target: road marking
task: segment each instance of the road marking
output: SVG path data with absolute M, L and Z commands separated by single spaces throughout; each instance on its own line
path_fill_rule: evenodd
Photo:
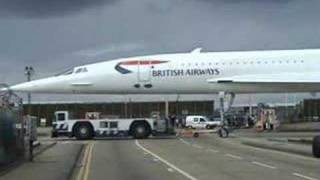
M 81 180 L 83 176 L 83 172 L 84 172 L 83 170 L 85 166 L 87 159 L 89 150 L 90 144 L 88 144 L 85 149 L 83 158 L 82 159 L 80 165 L 81 166 L 79 170 L 79 172 L 76 179 L 79 180 Z
M 225 156 L 236 159 L 240 160 L 244 159 L 242 157 L 231 154 L 225 154 Z
M 186 141 L 181 138 L 178 139 L 185 144 L 190 145 L 193 147 L 200 149 L 203 149 L 203 147 L 199 145 L 195 144 L 191 144 L 190 142 Z
M 294 177 L 295 176 L 309 180 L 319 180 L 308 176 L 307 176 L 297 173 L 293 173 Z
M 190 145 L 191 145 L 191 143 L 187 141 L 183 140 L 185 139 L 179 138 L 179 140 L 185 144 Z
M 81 167 L 84 166 L 87 160 L 88 152 L 89 148 L 89 144 L 88 144 L 85 149 L 83 158 L 82 159 L 80 165 Z
M 259 166 L 266 167 L 272 169 L 276 169 L 276 167 L 272 166 L 262 163 L 254 161 L 253 160 L 252 164 L 259 165 Z
M 199 149 L 203 149 L 203 147 L 199 145 L 195 144 L 194 144 L 191 146 Z
M 61 141 L 60 144 L 70 144 L 72 142 L 68 141 Z
M 84 175 L 83 180 L 88 180 L 89 175 L 90 171 L 91 164 L 93 151 L 94 144 L 92 143 L 89 150 L 88 160 L 86 166 L 84 173 Z
M 218 153 L 220 151 L 212 149 L 207 149 L 208 152 Z
M 159 160 L 155 158 L 154 157 L 153 161 L 158 162 Z
M 84 174 L 88 165 L 89 159 L 90 150 L 92 146 L 92 144 L 88 144 L 86 147 L 83 158 L 81 161 L 79 172 L 76 179 L 79 180 L 85 179 L 84 178 Z
M 191 180 L 197 180 L 197 179 L 188 173 L 182 170 L 176 166 L 172 164 L 166 160 L 162 158 L 156 154 L 147 149 L 140 144 L 138 140 L 135 141 L 135 142 L 137 146 L 141 148 L 143 151 L 147 152 L 153 156 L 158 159 L 162 162 L 167 165 L 171 168 L 178 172 L 187 178 Z
M 174 172 L 175 171 L 171 168 L 168 168 L 169 173 L 170 172 Z

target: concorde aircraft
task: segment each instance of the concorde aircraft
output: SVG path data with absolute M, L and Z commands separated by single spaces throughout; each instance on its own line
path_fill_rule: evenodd
M 320 90 L 320 49 L 306 50 L 287 50 L 265 51 L 231 52 L 203 52 L 198 48 L 189 53 L 169 54 L 164 54 L 123 58 L 92 64 L 79 66 L 52 77 L 42 79 L 11 86 L 11 90 L 16 91 L 39 93 L 70 93 L 93 94 L 148 94 L 159 93 L 164 94 L 169 93 L 198 94 L 208 93 L 208 94 L 221 92 L 232 93 L 262 93 L 285 92 L 316 92 Z
M 318 92 L 320 89 L 320 49 L 290 50 L 262 51 L 236 52 L 201 52 L 200 47 L 188 53 L 151 55 L 116 59 L 99 63 L 79 66 L 55 76 L 11 86 L 10 89 L 14 91 L 38 93 L 71 93 L 104 94 L 133 94 L 172 93 L 176 94 L 209 93 L 207 94 L 219 93 L 221 118 L 223 123 L 224 101 L 227 94 L 231 95 L 229 106 L 230 108 L 236 93 L 266 93 L 289 92 Z M 316 136 L 314 141 L 313 150 L 315 156 L 320 158 L 320 136 Z
M 52 77 L 42 79 L 11 86 L 10 89 L 14 91 L 38 93 L 70 93 L 93 94 L 150 94 L 157 93 L 161 94 L 172 93 L 176 94 L 209 93 L 207 94 L 219 93 L 222 100 L 229 94 L 232 96 L 230 105 L 233 101 L 235 93 L 265 93 L 288 92 L 316 92 L 320 90 L 320 49 L 290 50 L 231 52 L 201 52 L 201 48 L 197 48 L 191 52 L 185 53 L 167 54 L 163 54 L 122 58 L 98 63 L 79 66 Z

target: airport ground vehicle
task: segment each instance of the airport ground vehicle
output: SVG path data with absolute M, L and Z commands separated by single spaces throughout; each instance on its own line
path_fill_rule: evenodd
M 187 116 L 186 119 L 186 125 L 184 125 L 188 128 L 195 128 L 197 129 L 202 128 L 211 129 L 213 128 L 221 125 L 221 121 L 210 121 L 207 117 L 203 116 L 196 116 L 192 115 L 194 116 Z
M 87 139 L 91 139 L 94 137 L 119 137 L 132 136 L 138 139 L 148 138 L 152 134 L 156 133 L 155 124 L 155 119 L 143 118 L 122 119 L 118 118 L 105 118 L 98 112 L 87 112 L 84 119 L 72 119 L 72 113 L 65 111 L 56 111 L 55 114 L 56 121 L 53 124 L 52 137 L 65 136 L 71 137 L 75 137 L 80 140 Z

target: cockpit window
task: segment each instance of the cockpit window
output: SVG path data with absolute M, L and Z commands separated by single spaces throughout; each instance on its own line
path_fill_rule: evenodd
M 67 75 L 69 75 L 73 73 L 73 69 L 69 69 L 67 70 L 66 70 L 62 72 L 57 74 L 56 76 Z
M 75 72 L 76 74 L 81 73 L 89 72 L 88 71 L 86 67 L 81 67 L 83 68 L 78 68 Z
M 75 74 L 88 72 L 87 68 L 85 67 L 81 67 L 79 68 L 68 69 L 68 70 L 62 72 L 62 73 L 57 74 L 56 76 L 61 76 L 70 75 L 74 73 L 75 73 Z
M 80 73 L 82 70 L 82 68 L 78 68 L 80 69 L 77 69 L 75 73 Z

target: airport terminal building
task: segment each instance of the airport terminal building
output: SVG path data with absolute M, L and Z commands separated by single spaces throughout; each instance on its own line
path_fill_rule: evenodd
M 86 112 L 100 112 L 104 115 L 108 117 L 126 118 L 147 117 L 151 117 L 152 114 L 158 114 L 162 117 L 168 117 L 168 115 L 175 115 L 178 117 L 183 117 L 187 115 L 199 114 L 207 116 L 211 116 L 214 112 L 214 101 L 210 100 L 206 101 L 200 100 L 202 101 L 167 101 L 163 102 L 159 101 L 155 102 L 70 102 L 34 102 L 30 105 L 25 104 L 24 107 L 25 114 L 30 114 L 39 118 L 43 118 L 47 120 L 47 125 L 51 125 L 54 117 L 54 112 L 59 111 L 68 111 L 73 113 L 75 117 L 80 118 L 84 118 Z
M 50 95 L 43 98 L 33 96 L 30 106 L 28 102 L 24 102 L 24 108 L 25 114 L 30 114 L 39 118 L 46 119 L 48 125 L 50 125 L 54 117 L 54 112 L 59 111 L 66 111 L 73 112 L 74 116 L 78 118 L 83 118 L 86 112 L 101 112 L 102 115 L 109 117 L 125 118 L 146 117 L 150 117 L 154 114 L 159 114 L 162 118 L 167 117 L 170 115 L 175 115 L 182 118 L 187 115 L 219 116 L 218 107 L 219 109 L 219 103 L 214 96 L 196 95 L 180 95 L 164 96 L 160 95 L 154 96 L 145 95 L 133 96 L 110 96 L 113 98 L 106 98 L 106 96 L 97 96 L 75 95 L 67 98 L 63 97 Z M 294 102 L 288 103 L 262 103 L 276 111 L 277 119 L 282 123 L 310 122 L 315 121 L 320 121 L 320 99 L 308 98 L 303 100 L 301 98 L 300 103 Z M 263 102 L 263 99 L 257 99 L 253 101 L 246 101 L 244 97 L 242 100 L 235 103 L 232 107 L 231 112 L 241 112 L 236 114 L 243 116 L 252 113 L 252 115 L 257 116 L 259 109 L 259 101 Z M 240 98 L 236 98 L 236 101 L 241 99 L 241 95 Z M 281 100 L 281 95 L 277 97 Z

